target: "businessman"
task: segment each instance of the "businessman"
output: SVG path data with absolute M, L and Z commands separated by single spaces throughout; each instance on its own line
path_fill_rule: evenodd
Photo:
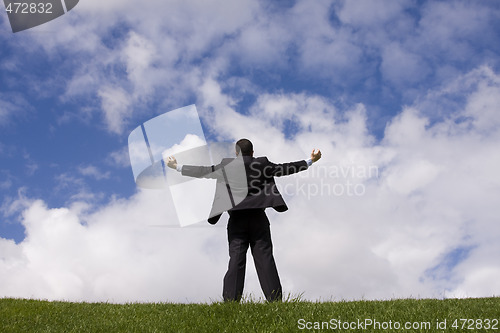
M 274 177 L 289 175 L 306 169 L 321 158 L 321 150 L 313 150 L 309 159 L 294 162 L 279 164 L 272 163 L 265 157 L 253 157 L 253 144 L 247 139 L 241 139 L 236 142 L 235 148 L 236 158 L 232 159 L 223 159 L 220 164 L 212 166 L 202 166 L 180 165 L 173 156 L 167 157 L 167 165 L 187 176 L 201 178 L 217 178 L 217 183 L 213 206 L 208 222 L 215 225 L 221 216 L 220 210 L 213 210 L 217 206 L 221 206 L 219 198 L 226 196 L 231 204 L 226 208 L 229 215 L 227 228 L 230 258 L 228 268 L 223 281 L 223 301 L 240 301 L 243 292 L 246 264 L 246 254 L 249 246 L 253 256 L 260 284 L 265 296 L 268 301 L 282 301 L 282 288 L 274 259 L 269 222 L 264 209 L 271 207 L 280 213 L 289 209 L 277 188 Z M 231 175 L 231 163 L 235 164 L 237 159 L 243 162 L 246 181 L 244 195 L 241 199 L 237 199 L 242 187 Z

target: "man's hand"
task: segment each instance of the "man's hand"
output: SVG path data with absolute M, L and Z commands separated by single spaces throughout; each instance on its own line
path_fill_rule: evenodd
M 315 152 L 315 149 L 313 149 L 311 155 L 311 159 L 313 163 L 317 161 L 321 158 L 321 152 L 318 148 L 317 152 Z
M 167 159 L 167 166 L 173 169 L 176 169 L 177 167 L 177 162 L 174 156 L 169 156 Z

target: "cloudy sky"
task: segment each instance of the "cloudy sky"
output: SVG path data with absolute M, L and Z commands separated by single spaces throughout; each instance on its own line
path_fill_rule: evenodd
M 166 0 L 84 0 L 66 14 L 39 27 L 13 34 L 5 11 L 0 14 L 0 297 L 22 297 L 78 301 L 127 302 L 131 301 L 206 302 L 221 300 L 222 280 L 228 262 L 225 215 L 215 228 L 204 223 L 186 228 L 180 228 L 170 191 L 137 189 L 128 157 L 128 134 L 140 124 L 170 110 L 196 104 L 206 138 L 222 141 L 246 137 L 254 141 L 255 153 L 276 162 L 305 159 L 313 148 L 321 148 L 324 157 L 304 173 L 278 180 L 290 210 L 281 214 L 270 211 L 275 254 L 285 293 L 311 300 L 378 299 L 413 297 L 486 297 L 500 294 L 500 222 L 500 151 L 500 2 L 492 1 L 348 0 L 344 1 Z M 245 291 L 257 298 L 262 296 L 250 254 Z

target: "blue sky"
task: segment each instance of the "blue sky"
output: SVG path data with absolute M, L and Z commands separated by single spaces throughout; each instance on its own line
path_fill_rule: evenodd
M 5 12 L 0 15 L 0 231 L 3 285 L 18 275 L 25 284 L 38 277 L 29 289 L 20 284 L 0 290 L 2 296 L 105 300 L 204 300 L 219 296 L 218 284 L 226 266 L 224 230 L 153 229 L 147 225 L 171 224 L 175 219 L 170 194 L 137 190 L 128 158 L 127 141 L 129 133 L 140 124 L 164 112 L 196 103 L 207 138 L 217 140 L 252 139 L 257 153 L 277 162 L 305 158 L 313 147 L 323 149 L 322 168 L 378 167 L 378 176 L 320 180 L 313 176 L 282 180 L 282 187 L 295 190 L 285 196 L 294 211 L 274 216 L 277 259 L 286 290 L 313 298 L 372 298 L 421 296 L 489 296 L 500 293 L 500 285 L 491 278 L 500 271 L 496 258 L 500 249 L 493 240 L 498 236 L 499 162 L 500 115 L 497 106 L 500 101 L 500 4 L 495 1 L 207 1 L 103 1 L 85 0 L 59 19 L 13 35 Z M 171 255 L 182 242 L 199 244 L 181 255 L 184 261 L 208 259 L 212 285 L 187 296 L 176 293 L 181 286 L 169 278 L 197 275 Z M 351 182 L 364 189 L 363 195 L 303 193 L 300 186 L 345 185 Z M 140 266 L 143 273 L 126 280 L 134 285 L 146 280 L 152 289 L 121 289 L 117 282 L 129 268 Z M 260 293 L 254 274 L 249 271 L 248 292 Z M 299 239 L 306 253 L 295 253 L 289 239 Z M 60 253 L 73 253 L 80 264 L 73 266 Z M 104 271 L 100 260 L 113 260 L 117 264 Z M 81 253 L 72 244 L 103 251 Z M 163 271 L 155 265 L 163 260 L 170 270 Z M 78 267 L 87 267 L 90 275 L 82 274 Z M 304 226 L 302 220 L 311 220 L 311 226 Z M 318 254 L 318 263 L 308 260 Z M 351 264 L 357 260 L 364 268 Z

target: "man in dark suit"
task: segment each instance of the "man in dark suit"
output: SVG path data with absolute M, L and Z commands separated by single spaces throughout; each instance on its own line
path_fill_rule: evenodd
M 305 170 L 313 163 L 321 158 L 321 152 L 313 150 L 309 159 L 294 162 L 279 164 L 272 163 L 265 157 L 253 157 L 253 144 L 247 139 L 240 139 L 235 146 L 237 159 L 223 159 L 220 164 L 212 166 L 200 166 L 178 165 L 176 159 L 172 156 L 167 159 L 167 166 L 179 170 L 184 176 L 213 178 L 217 179 L 216 193 L 211 214 L 208 220 L 211 224 L 217 223 L 223 210 L 227 210 L 230 216 L 227 227 L 230 259 L 227 272 L 223 282 L 223 301 L 239 301 L 243 293 L 247 251 L 250 246 L 259 280 L 265 296 L 268 301 L 282 300 L 282 289 L 273 254 L 269 222 L 264 210 L 270 206 L 279 212 L 285 212 L 288 208 L 277 188 L 274 177 L 284 176 Z M 237 176 L 231 176 L 231 170 L 238 169 L 237 161 L 241 161 L 244 168 L 244 187 Z M 221 196 L 228 199 L 220 200 Z

